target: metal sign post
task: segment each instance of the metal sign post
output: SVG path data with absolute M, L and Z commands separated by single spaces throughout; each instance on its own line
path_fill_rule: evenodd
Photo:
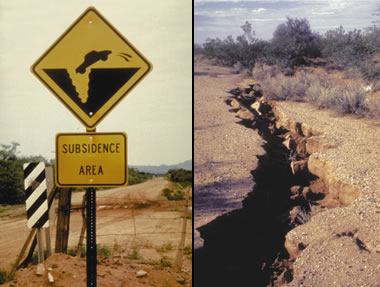
M 87 254 L 86 260 L 87 266 L 87 286 L 96 286 L 97 268 L 97 257 L 96 234 L 96 188 L 87 188 L 86 193 L 87 205 L 86 209 L 87 217 L 87 234 L 86 238 Z

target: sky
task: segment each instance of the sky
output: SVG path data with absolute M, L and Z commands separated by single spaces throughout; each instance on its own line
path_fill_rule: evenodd
M 380 2 L 377 0 L 269 0 L 247 0 L 243 1 L 237 0 L 231 1 L 217 0 L 195 0 L 194 5 L 194 41 L 199 44 L 204 43 L 207 38 L 214 38 L 218 37 L 223 39 L 230 35 L 234 37 L 243 34 L 241 27 L 246 21 L 250 22 L 257 38 L 265 40 L 271 39 L 274 31 L 278 25 L 285 22 L 287 16 L 294 18 L 306 18 L 309 22 L 312 30 L 323 35 L 326 31 L 337 28 L 341 25 L 348 31 L 355 29 L 363 29 L 372 25 L 372 21 L 376 18 L 373 13 Z
M 89 6 L 93 6 L 153 64 L 153 70 L 97 125 L 97 132 L 126 132 L 128 136 L 128 165 L 149 165 L 176 164 L 192 158 L 192 1 L 167 0 L 163 1 L 143 0 L 135 1 L 113 0 L 67 0 L 63 1 L 53 0 L 0 0 L 0 144 L 19 143 L 20 155 L 42 155 L 48 159 L 55 158 L 55 137 L 57 133 L 70 132 L 85 132 L 86 128 L 80 122 L 31 72 L 30 68 L 36 61 L 50 46 Z

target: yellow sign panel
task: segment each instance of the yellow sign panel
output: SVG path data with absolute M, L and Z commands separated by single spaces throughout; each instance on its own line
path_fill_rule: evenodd
M 89 130 L 94 130 L 97 125 L 124 96 L 151 71 L 152 67 L 151 63 L 125 38 L 93 7 L 89 7 L 56 41 L 36 62 L 32 67 L 31 70 L 85 126 Z
M 114 186 L 118 186 L 127 185 L 128 180 L 127 151 L 127 135 L 124 133 L 61 133 L 56 135 L 56 166 L 55 171 L 56 185 L 62 187 L 76 187 L 80 186 L 85 187 Z

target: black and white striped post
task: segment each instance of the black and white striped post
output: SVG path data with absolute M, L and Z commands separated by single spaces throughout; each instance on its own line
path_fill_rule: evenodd
M 38 248 L 39 249 L 38 256 L 39 264 L 44 260 L 44 253 L 43 248 L 41 228 L 45 228 L 49 226 L 49 211 L 47 197 L 47 189 L 45 168 L 45 164 L 42 162 L 33 162 L 31 163 L 26 163 L 23 165 L 24 173 L 24 178 L 25 198 L 26 202 L 27 224 L 29 228 L 38 228 L 37 234 Z

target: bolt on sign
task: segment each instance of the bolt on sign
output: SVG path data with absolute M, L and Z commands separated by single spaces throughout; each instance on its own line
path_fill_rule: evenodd
M 31 70 L 42 82 L 79 120 L 88 130 L 94 130 L 99 123 L 121 100 L 132 89 L 152 70 L 152 64 L 114 27 L 93 7 L 89 7 L 52 45 L 32 66 Z
M 118 186 L 127 185 L 128 181 L 127 154 L 127 134 L 118 132 L 112 133 L 94 133 L 89 132 L 85 133 L 60 133 L 56 135 L 56 164 L 55 173 L 56 185 L 62 187 L 76 187 L 80 186 L 85 187 Z

